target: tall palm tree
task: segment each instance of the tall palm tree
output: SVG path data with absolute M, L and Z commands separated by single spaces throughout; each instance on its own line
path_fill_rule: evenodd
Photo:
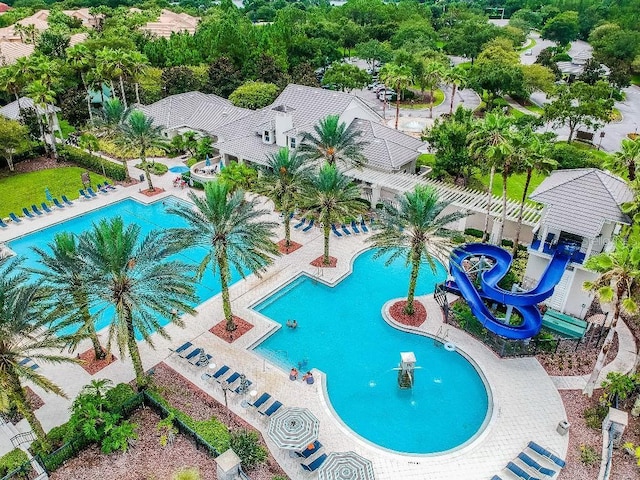
M 299 155 L 306 159 L 313 160 L 324 160 L 331 165 L 335 165 L 339 162 L 348 167 L 360 168 L 367 162 L 362 152 L 367 143 L 360 138 L 361 134 L 352 124 L 348 126 L 336 115 L 331 115 L 319 121 L 314 127 L 315 135 L 305 132 L 298 148 Z
M 412 84 L 413 76 L 410 67 L 403 65 L 399 65 L 392 63 L 388 63 L 383 66 L 380 72 L 379 77 L 385 84 L 394 86 L 396 93 L 396 108 L 395 129 L 398 130 L 399 114 L 399 108 L 402 92 Z
M 26 82 L 20 68 L 16 65 L 11 65 L 0 68 L 0 90 L 3 90 L 12 93 L 18 103 L 19 111 L 22 107 L 20 103 L 20 93 L 26 85 Z
M 515 259 L 518 254 L 518 249 L 521 232 L 524 209 L 532 176 L 534 170 L 546 174 L 557 167 L 558 163 L 554 160 L 550 158 L 551 149 L 552 145 L 544 135 L 535 133 L 530 127 L 520 132 L 515 138 L 514 155 L 518 170 L 526 172 L 526 178 L 518 214 L 516 234 L 513 246 L 512 254 Z
M 34 269 L 29 270 L 40 275 L 51 296 L 56 299 L 57 307 L 57 318 L 64 319 L 65 324 L 80 325 L 78 333 L 88 337 L 92 342 L 95 359 L 105 359 L 105 352 L 98 337 L 95 326 L 95 318 L 90 312 L 89 296 L 88 292 L 92 287 L 88 282 L 84 264 L 82 258 L 78 254 L 77 237 L 72 233 L 62 232 L 55 235 L 52 242 L 48 246 L 48 251 L 38 247 L 34 247 L 34 251 L 39 255 L 39 261 L 46 268 L 42 270 Z M 72 353 L 77 347 L 77 341 L 69 345 Z
M 147 71 L 149 64 L 147 57 L 141 53 L 136 51 L 132 51 L 126 54 L 126 72 L 134 81 L 136 99 L 136 103 L 140 105 L 139 86 L 139 78 L 144 75 Z
M 232 266 L 245 278 L 246 270 L 259 276 L 273 262 L 272 256 L 279 254 L 277 246 L 271 239 L 277 224 L 261 218 L 269 212 L 257 208 L 258 203 L 257 199 L 246 200 L 243 192 L 239 190 L 232 192 L 227 184 L 218 180 L 206 183 L 203 198 L 190 191 L 189 197 L 195 205 L 195 210 L 191 205 L 177 204 L 167 210 L 171 213 L 177 214 L 187 220 L 189 227 L 169 230 L 169 235 L 184 246 L 201 246 L 209 251 L 198 267 L 198 277 L 201 277 L 208 266 L 220 277 L 223 308 L 227 331 L 232 331 L 236 329 L 231 307 L 229 288 Z
M 54 107 L 56 93 L 46 84 L 41 80 L 35 80 L 26 87 L 26 92 L 33 101 L 35 105 L 43 111 L 48 124 L 48 128 L 50 135 L 50 147 L 56 161 L 58 160 L 58 155 L 57 151 L 54 125 L 55 125 L 53 105 Z
M 23 384 L 26 380 L 46 391 L 65 397 L 64 390 L 40 373 L 21 363 L 27 357 L 39 362 L 57 364 L 76 361 L 71 358 L 53 353 L 51 351 L 62 350 L 72 338 L 62 333 L 63 324 L 51 323 L 50 311 L 52 306 L 47 290 L 42 286 L 42 281 L 30 282 L 27 273 L 20 268 L 20 262 L 5 259 L 0 261 L 0 411 L 8 411 L 12 406 L 26 419 L 45 450 L 49 450 L 49 445 L 43 428 L 33 411 L 27 399 Z
M 86 92 L 87 109 L 89 114 L 90 124 L 94 125 L 93 113 L 91 106 L 91 97 L 89 85 L 87 81 L 87 75 L 95 61 L 91 51 L 83 44 L 78 44 L 68 48 L 66 52 L 67 56 L 67 64 L 79 73 L 83 85 Z
M 485 220 L 483 235 L 483 242 L 488 241 L 488 229 L 493 197 L 493 184 L 496 167 L 503 167 L 503 176 L 509 172 L 508 165 L 513 152 L 511 128 L 512 124 L 511 119 L 501 114 L 495 113 L 488 113 L 484 119 L 479 122 L 478 126 L 469 136 L 469 151 L 481 164 L 490 166 L 490 175 L 487 193 L 487 212 Z M 503 181 L 503 215 L 506 216 L 506 181 Z M 500 243 L 502 235 L 503 220 L 498 241 Z
M 109 82 L 112 98 L 117 98 L 113 81 L 117 76 L 117 67 L 115 63 L 117 59 L 113 49 L 105 47 L 103 49 L 96 51 L 95 55 L 96 65 L 95 77 Z M 125 100 L 121 99 L 122 103 L 126 104 Z
M 631 225 L 640 225 L 640 179 L 637 179 L 629 183 L 629 187 L 633 193 L 633 198 L 631 201 L 623 203 L 621 206 L 621 210 L 631 218 Z M 626 225 L 623 230 L 629 231 L 629 229 Z
M 121 357 L 130 354 L 138 386 L 144 388 L 147 383 L 136 338 L 136 333 L 153 348 L 151 335 L 155 332 L 164 338 L 170 338 L 161 324 L 161 318 L 168 318 L 180 327 L 185 323 L 175 315 L 175 311 L 194 313 L 192 306 L 197 300 L 191 266 L 177 260 L 168 259 L 180 249 L 164 233 L 152 232 L 142 239 L 140 226 L 133 224 L 125 227 L 122 217 L 93 223 L 92 228 L 79 237 L 78 253 L 83 259 L 91 288 L 88 292 L 89 302 L 95 305 L 104 316 L 108 307 L 113 308 L 113 318 L 108 327 L 107 351 L 111 352 L 113 344 L 117 344 Z
M 448 68 L 443 71 L 443 80 L 452 87 L 450 102 L 450 108 L 449 115 L 453 114 L 453 109 L 455 96 L 458 90 L 463 88 L 467 85 L 468 79 L 467 72 L 458 66 Z
M 437 267 L 436 260 L 445 261 L 451 249 L 450 237 L 454 232 L 447 229 L 447 225 L 465 216 L 461 211 L 442 215 L 443 210 L 451 203 L 439 200 L 437 191 L 432 187 L 424 185 L 417 185 L 414 190 L 397 197 L 397 206 L 386 200 L 381 211 L 381 229 L 367 240 L 377 251 L 374 258 L 389 254 L 387 265 L 399 258 L 403 257 L 407 265 L 411 265 L 407 302 L 403 311 L 410 316 L 414 313 L 414 298 L 419 272 L 423 263 L 427 263 L 435 274 Z
M 614 156 L 608 156 L 602 166 L 617 174 L 622 176 L 626 176 L 629 181 L 632 182 L 637 178 L 637 173 L 640 162 L 640 137 L 633 140 L 629 139 L 623 139 L 621 143 L 621 147 L 620 151 L 616 152 Z
M 638 313 L 638 303 L 640 296 L 640 227 L 634 226 L 627 242 L 619 237 L 614 240 L 614 250 L 608 253 L 604 252 L 589 258 L 585 263 L 585 267 L 600 274 L 594 282 L 584 282 L 584 288 L 589 291 L 594 291 L 602 303 L 613 303 L 614 310 L 610 328 L 597 359 L 594 369 L 584 389 L 584 393 L 591 396 L 611 345 L 617 323 L 623 311 L 632 315 Z
M 142 112 L 138 110 L 133 110 L 126 118 L 124 122 L 120 125 L 121 137 L 122 143 L 139 150 L 140 160 L 148 183 L 149 191 L 155 191 L 150 174 L 150 168 L 146 158 L 146 152 L 153 147 L 167 149 L 169 145 L 162 133 L 162 128 L 158 126 L 153 126 L 153 119 L 147 116 Z
M 444 77 L 446 67 L 441 62 L 435 61 L 430 61 L 425 64 L 424 71 L 425 84 L 428 85 L 430 93 L 430 103 L 429 108 L 430 114 L 430 118 L 433 118 L 433 109 L 435 101 L 435 90 Z
M 259 167 L 261 172 L 258 190 L 274 202 L 275 208 L 282 212 L 285 230 L 285 246 L 289 247 L 291 243 L 290 234 L 290 221 L 292 213 L 302 204 L 303 193 L 309 179 L 308 170 L 305 166 L 303 158 L 287 148 L 282 148 L 275 154 L 268 154 L 267 164 Z
M 303 201 L 305 216 L 313 216 L 323 227 L 324 242 L 323 265 L 330 265 L 329 246 L 331 225 L 335 223 L 342 223 L 365 212 L 367 207 L 360 199 L 360 193 L 358 187 L 334 165 L 325 163 L 318 172 L 311 176 L 309 185 L 305 192 Z

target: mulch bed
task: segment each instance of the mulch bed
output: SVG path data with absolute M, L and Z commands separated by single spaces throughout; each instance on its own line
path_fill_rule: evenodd
M 394 303 L 389 310 L 391 316 L 396 322 L 413 327 L 418 327 L 423 324 L 427 317 L 427 311 L 423 304 L 414 300 L 414 315 L 407 315 L 403 310 L 407 303 L 406 299 Z
M 236 329 L 232 331 L 228 331 L 226 328 L 226 320 L 223 320 L 210 329 L 209 331 L 213 334 L 229 343 L 232 343 L 253 328 L 253 325 L 240 317 L 234 315 L 233 318 L 236 325 Z
M 141 193 L 148 197 L 152 197 L 154 196 L 165 192 L 165 190 L 161 188 L 154 188 L 154 190 L 153 191 L 149 189 L 141 190 L 140 194 Z
M 303 244 L 296 243 L 298 242 L 290 241 L 288 248 L 286 245 L 286 241 L 285 239 L 278 241 L 278 248 L 280 253 L 283 254 L 289 254 L 294 252 L 303 246 L 301 245 Z
M 578 390 L 566 390 L 560 392 L 567 414 L 567 419 L 571 425 L 569 432 L 569 447 L 567 457 L 567 466 L 561 471 L 558 480 L 592 480 L 597 478 L 600 465 L 599 460 L 595 465 L 589 466 L 584 464 L 581 460 L 581 445 L 593 447 L 600 458 L 602 446 L 602 434 L 601 429 L 595 429 L 587 426 L 584 417 L 585 409 L 596 406 L 602 391 L 597 389 L 591 399 Z M 638 478 L 638 468 L 633 457 L 621 449 L 614 449 L 611 474 L 609 478 L 617 480 L 627 480 Z M 640 443 L 640 420 L 636 419 L 629 415 L 629 423 L 623 437 L 623 443 L 629 441 L 636 445 Z
M 101 370 L 117 360 L 117 358 L 112 354 L 108 354 L 104 359 L 100 360 L 96 359 L 94 355 L 94 350 L 92 348 L 80 354 L 76 357 L 83 362 L 79 365 L 92 376 L 97 373 Z
M 36 411 L 44 405 L 44 401 L 28 386 L 24 388 L 28 404 L 31 406 L 32 411 Z M 24 418 L 17 410 L 13 409 L 8 412 L 4 414 L 7 419 L 10 423 L 16 424 Z
M 335 268 L 337 265 L 337 258 L 335 257 L 329 256 L 330 263 L 328 264 L 324 264 L 323 261 L 324 256 L 320 256 L 314 260 L 310 263 L 312 266 L 324 268 Z
M 535 356 L 545 369 L 549 375 L 565 376 L 566 375 L 586 375 L 592 372 L 602 345 L 602 341 L 597 349 L 595 345 L 581 346 L 577 352 L 572 350 L 566 351 L 560 351 L 556 353 L 541 353 Z M 618 337 L 616 333 L 608 353 L 605 361 L 605 365 L 615 359 L 618 351 Z

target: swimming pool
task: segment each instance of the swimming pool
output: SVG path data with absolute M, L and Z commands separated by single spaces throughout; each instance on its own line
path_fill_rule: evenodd
M 489 397 L 482 376 L 462 354 L 445 350 L 441 343 L 424 336 L 403 332 L 387 324 L 382 317 L 381 308 L 389 299 L 405 296 L 410 272 L 400 260 L 385 268 L 383 259 L 373 260 L 371 250 L 358 255 L 353 266 L 353 272 L 335 287 L 329 287 L 306 276 L 301 276 L 253 308 L 284 326 L 288 319 L 297 319 L 297 329 L 281 328 L 254 349 L 287 371 L 302 362 L 302 369 L 318 368 L 326 373 L 328 399 L 335 412 L 346 426 L 365 439 L 387 449 L 403 453 L 424 454 L 443 452 L 463 445 L 480 432 L 488 417 Z M 412 390 L 400 390 L 397 384 L 397 368 L 403 351 L 414 351 L 419 369 L 415 373 L 415 384 Z M 435 276 L 425 264 L 418 281 L 417 294 L 432 293 L 435 283 L 445 279 L 446 270 L 440 265 Z
M 191 169 L 190 168 L 186 166 L 182 166 L 178 165 L 179 166 L 174 166 L 170 168 L 169 169 L 170 172 L 175 173 L 184 173 L 189 171 Z
M 18 255 L 24 258 L 23 266 L 41 269 L 37 255 L 33 252 L 32 247 L 37 246 L 46 250 L 46 245 L 51 242 L 55 234 L 62 232 L 70 232 L 79 234 L 90 228 L 93 223 L 103 219 L 109 219 L 121 216 L 127 226 L 133 222 L 141 228 L 140 236 L 141 240 L 153 230 L 187 226 L 186 221 L 181 217 L 167 213 L 166 209 L 172 204 L 182 201 L 174 197 L 170 197 L 146 205 L 132 199 L 128 199 L 106 206 L 10 241 L 6 244 Z M 203 277 L 196 287 L 196 293 L 199 299 L 199 304 L 221 292 L 219 277 L 213 275 L 208 267 Z M 198 264 L 206 254 L 205 248 L 193 247 L 182 251 L 177 256 L 183 261 L 193 264 Z M 109 324 L 113 316 L 113 310 L 107 308 L 96 321 L 96 328 L 100 330 Z M 239 273 L 232 269 L 232 276 L 230 284 L 235 283 L 240 277 Z M 71 326 L 61 332 L 65 334 L 74 332 L 78 326 Z M 169 319 L 162 319 L 161 323 L 163 326 L 169 323 Z M 93 311 L 100 311 L 98 305 Z M 142 339 L 136 334 L 137 340 Z

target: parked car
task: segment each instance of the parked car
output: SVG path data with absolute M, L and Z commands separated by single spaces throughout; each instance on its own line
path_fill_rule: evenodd
M 386 89 L 387 90 L 391 90 L 390 88 L 381 83 L 380 83 L 374 87 L 373 90 L 376 94 L 377 94 Z
M 379 86 L 380 84 L 380 82 L 376 81 L 374 81 L 368 85 L 367 88 L 368 90 L 372 90 Z
M 378 99 L 381 101 L 385 100 L 385 96 L 386 97 L 386 101 L 395 101 L 397 98 L 396 92 L 394 90 L 388 89 L 386 90 L 380 91 L 377 95 Z
M 525 51 L 525 55 L 528 56 L 532 56 L 533 54 L 533 50 L 531 49 L 529 49 Z

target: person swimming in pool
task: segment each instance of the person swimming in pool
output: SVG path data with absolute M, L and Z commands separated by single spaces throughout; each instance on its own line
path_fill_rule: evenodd
M 297 328 L 298 324 L 296 320 L 294 319 L 292 320 L 290 319 L 286 321 L 286 326 L 293 329 Z

